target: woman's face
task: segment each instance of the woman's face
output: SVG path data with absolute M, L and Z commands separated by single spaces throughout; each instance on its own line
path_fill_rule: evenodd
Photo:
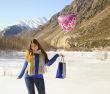
M 34 44 L 36 43 L 31 43 L 31 47 L 33 51 L 34 52 L 38 50 L 38 45 Z

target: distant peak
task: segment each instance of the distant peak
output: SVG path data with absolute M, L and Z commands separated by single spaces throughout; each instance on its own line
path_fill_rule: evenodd
M 28 26 L 31 28 L 36 28 L 40 25 L 42 25 L 46 23 L 47 21 L 48 20 L 44 17 L 40 18 L 40 17 L 36 18 L 35 18 L 27 20 L 22 20 L 18 22 L 19 25 Z

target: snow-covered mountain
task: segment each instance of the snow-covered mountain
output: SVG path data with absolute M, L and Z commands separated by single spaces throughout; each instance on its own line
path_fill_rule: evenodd
M 31 28 L 26 26 L 14 25 L 10 26 L 9 26 L 3 29 L 0 34 L 3 36 L 12 36 L 25 30 L 31 30 Z
M 41 25 L 45 24 L 47 21 L 48 20 L 44 17 L 40 18 L 37 18 L 26 20 L 19 21 L 17 24 L 10 26 L 6 27 L 3 29 L 2 30 L 0 33 L 0 35 L 6 36 L 10 36 L 14 35 L 23 31 L 30 31 L 35 28 L 36 28 Z
M 31 28 L 36 28 L 40 25 L 42 25 L 46 23 L 47 21 L 48 20 L 44 17 L 42 18 L 34 18 L 29 20 L 25 20 L 19 21 L 19 25 L 23 26 L 27 26 Z

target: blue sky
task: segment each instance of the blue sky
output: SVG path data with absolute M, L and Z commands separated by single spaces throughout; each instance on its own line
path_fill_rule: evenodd
M 70 3 L 74 0 L 0 0 L 0 28 L 14 24 L 18 21 L 21 20 L 26 20 L 39 17 L 46 17 L 48 19 L 53 15 L 61 10 L 66 6 L 64 5 L 72 4 Z

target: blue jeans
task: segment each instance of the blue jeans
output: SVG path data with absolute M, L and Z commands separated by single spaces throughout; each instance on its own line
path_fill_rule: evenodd
M 28 94 L 35 94 L 35 87 L 33 86 L 36 86 L 38 91 L 38 94 L 46 94 L 45 91 L 45 86 L 44 79 L 31 77 L 26 77 L 25 79 L 27 90 L 28 88 Z

